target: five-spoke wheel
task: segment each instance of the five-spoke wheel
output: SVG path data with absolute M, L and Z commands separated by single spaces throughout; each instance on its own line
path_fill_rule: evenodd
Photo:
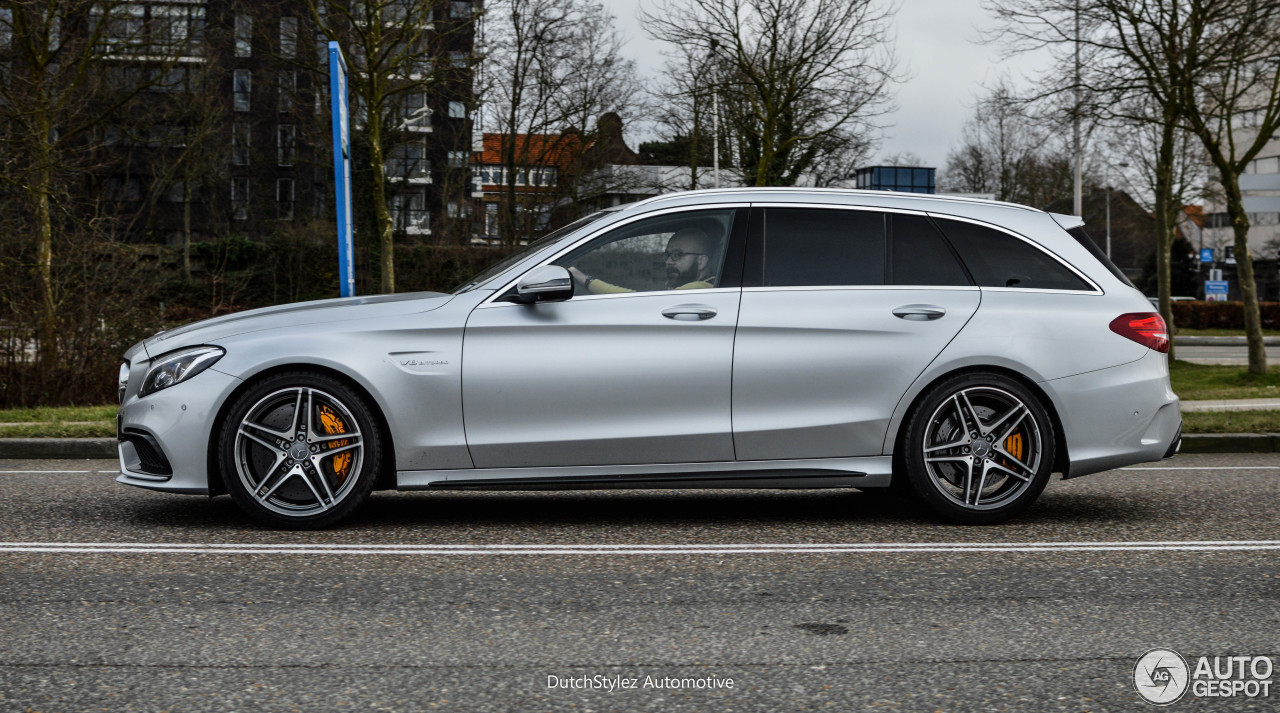
M 916 494 L 937 513 L 953 521 L 976 524 L 990 524 L 1006 521 L 1031 504 L 1045 487 L 1053 468 L 1054 434 L 1049 417 L 1038 397 L 1019 382 L 994 372 L 961 375 L 937 384 L 927 392 L 909 418 L 904 439 L 906 474 Z
M 259 519 L 276 526 L 303 528 L 326 526 L 349 513 L 369 494 L 377 472 L 379 444 L 376 426 L 360 396 L 339 381 L 317 374 L 285 374 L 259 382 L 236 401 L 223 424 L 220 454 L 224 482 L 240 506 Z

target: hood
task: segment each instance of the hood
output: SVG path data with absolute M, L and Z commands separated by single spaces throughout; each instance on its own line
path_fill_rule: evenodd
M 156 333 L 128 351 L 135 354 L 138 345 L 151 357 L 189 345 L 212 343 L 230 336 L 282 326 L 295 326 L 322 322 L 329 323 L 351 320 L 427 312 L 441 307 L 451 299 L 452 295 L 430 292 L 413 293 L 330 299 L 288 304 L 250 310 L 201 321 Z

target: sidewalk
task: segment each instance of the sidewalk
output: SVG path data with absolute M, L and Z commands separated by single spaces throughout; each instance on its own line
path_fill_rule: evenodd
M 1179 408 L 1183 413 L 1190 412 L 1217 412 L 1240 411 L 1265 411 L 1280 410 L 1280 398 L 1268 398 L 1264 399 L 1241 399 L 1182 401 Z

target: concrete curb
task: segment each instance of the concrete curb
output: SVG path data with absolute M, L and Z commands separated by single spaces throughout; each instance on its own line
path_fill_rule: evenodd
M 117 441 L 113 438 L 0 438 L 0 458 L 7 459 L 113 459 L 117 457 L 116 445 Z
M 117 455 L 115 438 L 10 438 L 0 440 L 0 459 L 115 459 Z M 1280 452 L 1280 434 L 1183 434 L 1180 453 L 1267 453 Z
M 1205 336 L 1174 336 L 1174 346 L 1247 346 L 1247 337 L 1239 336 L 1209 337 Z M 1280 346 L 1280 337 L 1267 336 L 1263 338 L 1264 346 Z

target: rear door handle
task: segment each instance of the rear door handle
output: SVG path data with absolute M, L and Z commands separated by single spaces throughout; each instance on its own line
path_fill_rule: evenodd
M 902 305 L 892 310 L 893 314 L 900 318 L 912 321 L 926 321 L 939 319 L 944 316 L 946 312 L 945 308 L 936 305 L 920 304 Z
M 666 308 L 662 311 L 662 315 L 670 319 L 681 321 L 701 321 L 711 319 L 717 315 L 717 311 L 713 308 L 705 305 L 693 304 L 683 304 Z

